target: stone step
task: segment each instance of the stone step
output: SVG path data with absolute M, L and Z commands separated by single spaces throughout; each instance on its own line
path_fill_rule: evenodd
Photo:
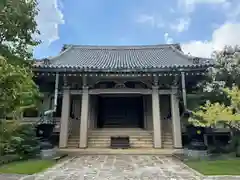
M 131 145 L 142 145 L 140 146 L 148 145 L 146 146 L 150 145 L 154 145 L 153 144 L 152 142 L 147 143 L 145 142 L 130 142 Z M 111 142 L 107 142 L 105 141 L 103 142 L 88 142 L 89 146 L 90 145 L 100 144 L 98 145 L 102 144 L 109 144 L 110 146 Z
M 78 137 L 73 137 L 75 138 L 70 137 L 69 139 L 68 137 L 68 140 L 77 141 L 79 141 L 80 138 Z
M 79 144 L 69 144 L 68 142 L 68 146 L 67 144 L 68 148 L 78 148 L 79 146 Z
M 91 134 L 88 138 L 88 147 L 110 147 L 111 141 L 111 136 L 116 136 L 116 132 L 111 133 L 107 133 L 103 134 L 104 133 L 99 133 L 98 135 L 94 134 L 95 135 Z M 148 134 L 143 135 L 138 133 L 131 133 L 130 138 L 130 147 L 139 148 L 152 148 L 153 146 L 153 140 L 152 135 Z M 121 135 L 126 135 L 126 134 L 122 132 L 118 134 Z
M 135 133 L 137 134 L 132 134 L 118 133 L 120 134 L 116 133 L 108 134 L 107 133 L 105 134 L 101 133 L 97 134 L 92 133 L 94 134 L 88 134 L 88 138 L 89 137 L 93 136 L 91 137 L 105 136 L 110 136 L 108 137 L 113 136 L 132 136 L 130 137 L 134 136 L 136 137 L 143 136 L 151 137 L 154 135 L 148 134 L 143 134 Z
M 134 140 L 137 141 L 142 140 L 151 141 L 154 139 L 151 137 L 129 137 L 130 140 Z M 89 141 L 90 139 L 103 140 L 107 140 L 105 139 L 111 140 L 111 137 L 108 136 L 104 137 L 100 137 L 102 136 L 98 137 L 88 137 Z M 76 137 L 75 139 L 77 139 Z
M 163 149 L 173 149 L 173 146 L 162 146 Z
M 106 147 L 110 147 L 110 143 L 104 143 L 98 144 L 100 143 L 94 144 L 88 143 L 88 147 L 92 148 L 95 147 L 102 147 L 102 148 Z M 141 147 L 147 148 L 151 148 L 154 146 L 151 144 L 136 144 L 132 143 L 131 142 L 130 147 L 136 147 L 134 148 Z
M 153 134 L 145 133 L 126 133 L 122 132 L 120 133 L 88 133 L 88 136 L 153 136 Z
M 79 142 L 81 140 L 79 139 L 68 139 L 68 142 Z
M 130 136 L 129 140 L 132 141 L 142 141 L 140 140 L 147 141 L 153 141 L 153 138 L 131 138 Z M 102 138 L 102 137 L 95 138 L 89 137 L 88 140 L 109 140 L 110 142 L 111 138 L 110 137 L 106 137 Z
M 154 132 L 151 130 L 137 129 L 138 128 L 134 129 L 136 128 L 107 128 L 103 129 L 97 129 L 89 130 L 89 132 Z
M 163 139 L 164 137 L 168 138 L 172 138 L 174 136 L 170 135 L 162 135 Z
M 145 131 L 107 131 L 101 132 L 91 131 L 93 132 L 89 132 L 88 135 L 105 135 L 114 136 L 123 135 L 130 136 L 137 135 L 139 136 L 144 135 L 142 136 L 147 135 L 152 136 L 152 133 Z
M 174 143 L 171 141 L 163 141 L 162 144 L 167 145 L 172 145 Z
M 109 146 L 111 145 L 100 146 L 102 145 L 95 145 L 93 146 L 87 146 L 90 148 L 108 148 L 113 149 Z M 145 146 L 147 145 L 143 146 L 145 145 L 141 146 L 137 145 L 138 146 L 130 146 L 130 148 L 153 148 L 153 146 Z M 164 149 L 171 149 L 171 147 L 167 147 Z
M 109 137 L 100 137 L 94 138 L 90 137 L 89 136 L 88 141 L 111 141 L 111 138 Z M 130 137 L 130 141 L 148 141 L 153 142 L 153 138 L 151 136 L 150 138 L 144 137 L 134 138 Z M 78 137 L 73 137 L 75 138 L 70 137 L 68 140 L 68 141 L 75 142 L 79 142 L 80 138 Z M 163 142 L 172 142 L 172 139 L 163 139 Z
M 166 142 L 164 141 L 168 142 L 172 142 L 174 140 L 170 139 L 162 139 L 163 142 Z
M 168 134 L 162 134 L 162 136 L 172 136 L 172 133 Z
M 68 145 L 71 146 L 78 146 L 80 144 L 78 143 L 72 142 L 68 142 Z
M 111 141 L 111 138 L 88 138 L 88 141 Z M 151 138 L 130 138 L 130 141 L 151 141 L 152 143 L 153 139 Z M 68 141 L 77 142 L 79 141 L 79 138 L 69 138 Z
M 130 132 L 153 132 L 152 130 L 148 130 L 139 128 L 103 128 L 101 129 L 93 129 L 88 131 L 91 132 L 115 132 L 119 131 Z
M 168 138 L 172 139 L 174 137 L 170 136 L 162 136 L 163 140 L 164 138 L 168 139 Z
M 109 139 L 88 139 L 88 142 L 103 142 L 101 141 L 107 142 L 111 142 L 111 140 Z M 141 140 L 143 139 L 138 140 L 130 139 L 130 142 L 144 142 L 148 143 L 149 142 L 153 142 L 153 140 Z M 73 140 L 75 141 L 70 141 L 73 142 L 79 142 L 77 141 Z
M 97 138 L 93 138 L 89 137 L 88 140 L 91 141 L 93 140 L 98 141 L 111 141 L 111 138 L 110 137 L 102 138 L 101 137 Z M 153 139 L 151 138 L 131 138 L 130 136 L 129 140 L 132 141 L 153 141 Z M 76 141 L 78 139 L 72 139 Z
M 170 135 L 163 134 L 162 137 L 172 137 L 172 134 L 168 134 Z
M 90 141 L 90 142 L 87 143 L 90 144 L 106 144 L 106 143 L 110 144 L 112 142 L 108 141 L 96 141 L 98 142 L 94 141 Z M 133 141 L 129 143 L 132 144 L 153 144 L 153 142 L 149 142 L 137 141 Z M 68 143 L 74 144 L 74 142 L 70 142 Z

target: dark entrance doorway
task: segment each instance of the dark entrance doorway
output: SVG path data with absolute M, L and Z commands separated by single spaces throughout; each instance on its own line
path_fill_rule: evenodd
M 127 96 L 123 97 L 111 96 L 100 96 L 99 98 L 98 105 L 99 109 L 98 118 L 98 128 L 143 128 L 144 124 L 143 119 L 143 97 L 141 96 Z

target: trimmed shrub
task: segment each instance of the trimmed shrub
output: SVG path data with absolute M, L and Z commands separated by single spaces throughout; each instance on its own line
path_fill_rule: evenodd
M 40 144 L 39 140 L 36 136 L 36 132 L 35 127 L 31 124 L 20 124 L 14 121 L 10 122 L 5 121 L 7 122 L 1 122 L 0 133 L 1 137 L 3 137 L 0 141 L 0 149 L 1 155 L 12 154 L 16 154 L 20 156 L 18 157 L 25 158 L 31 158 L 37 156 L 40 152 Z
M 21 160 L 22 159 L 18 156 L 20 155 L 12 154 L 8 154 L 10 155 L 5 155 L 0 157 L 0 166 L 4 164 L 5 164 L 15 161 Z

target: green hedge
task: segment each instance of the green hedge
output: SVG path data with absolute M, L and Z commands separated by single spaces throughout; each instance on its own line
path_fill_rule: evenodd
M 20 156 L 15 154 L 8 154 L 10 155 L 5 155 L 0 157 L 0 166 L 4 164 L 5 164 L 15 161 L 21 160 Z
M 1 136 L 0 143 L 0 155 L 3 156 L 11 154 L 17 155 L 21 158 L 23 159 L 36 157 L 39 153 L 40 151 L 40 147 L 39 140 L 36 136 L 36 132 L 34 126 L 30 124 L 21 124 L 16 121 L 11 121 L 1 120 L 0 123 L 0 138 Z

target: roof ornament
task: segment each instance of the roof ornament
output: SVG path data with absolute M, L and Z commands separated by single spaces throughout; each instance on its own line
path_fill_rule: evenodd
M 119 83 L 115 85 L 114 88 L 126 88 L 126 85 L 123 83 Z
M 71 46 L 67 44 L 64 44 L 61 50 L 61 52 L 62 52 L 69 48 Z
M 196 57 L 194 58 L 193 59 L 193 64 L 199 64 L 200 62 L 200 58 Z
M 45 65 L 49 65 L 50 64 L 50 60 L 46 58 L 44 59 L 43 60 L 43 64 Z

